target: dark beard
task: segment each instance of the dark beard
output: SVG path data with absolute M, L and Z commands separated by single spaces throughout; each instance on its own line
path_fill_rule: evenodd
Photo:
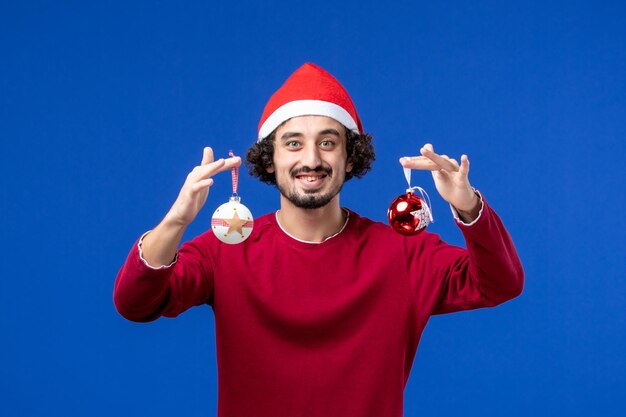
M 277 186 L 282 195 L 298 208 L 309 209 L 315 209 L 323 207 L 329 203 L 341 190 L 343 185 L 343 181 L 337 190 L 332 190 L 326 194 L 321 195 L 313 194 L 315 193 L 300 195 L 293 190 L 288 190 L 283 187 L 277 182 Z M 310 169 L 310 168 L 305 167 L 303 168 L 294 170 L 289 174 L 295 179 L 296 175 L 302 173 L 323 171 L 327 176 L 332 177 L 332 170 L 325 168 Z
M 299 195 L 292 191 L 287 193 L 279 187 L 282 194 L 293 204 L 297 207 L 305 209 L 316 209 L 324 206 L 330 202 L 338 192 L 333 194 L 334 193 L 329 193 L 322 195 Z

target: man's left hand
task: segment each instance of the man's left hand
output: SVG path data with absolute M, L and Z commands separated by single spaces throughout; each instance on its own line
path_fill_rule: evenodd
M 432 174 L 437 190 L 444 200 L 456 208 L 464 221 L 477 219 L 481 205 L 479 197 L 470 184 L 468 179 L 469 169 L 469 160 L 467 155 L 462 155 L 460 165 L 456 160 L 445 155 L 440 155 L 434 152 L 434 147 L 430 144 L 425 144 L 420 151 L 422 156 L 408 157 L 401 158 L 400 162 L 403 167 L 418 170 L 430 170 Z

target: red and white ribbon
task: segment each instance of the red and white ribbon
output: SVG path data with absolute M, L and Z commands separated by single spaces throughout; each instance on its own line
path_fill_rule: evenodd
M 233 167 L 231 171 L 232 177 L 232 183 L 233 195 L 236 196 L 238 191 L 238 183 L 239 167 Z M 229 156 L 231 157 L 235 157 L 235 156 L 232 150 L 229 151 Z

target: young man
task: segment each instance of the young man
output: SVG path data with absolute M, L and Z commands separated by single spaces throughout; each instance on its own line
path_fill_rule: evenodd
M 259 141 L 247 153 L 251 172 L 263 181 L 276 184 L 280 192 L 280 210 L 255 220 L 253 234 L 242 244 L 226 245 L 208 231 L 177 249 L 186 226 L 191 223 L 204 204 L 214 175 L 242 164 L 239 158 L 214 160 L 211 148 L 205 148 L 202 164 L 192 170 L 171 209 L 157 227 L 140 238 L 119 273 L 113 297 L 119 312 L 129 320 L 148 321 L 161 316 L 173 317 L 194 305 L 211 304 L 215 314 L 219 389 L 218 416 L 402 416 L 403 393 L 423 329 L 431 315 L 497 305 L 520 294 L 523 286 L 523 271 L 512 241 L 498 217 L 468 182 L 469 162 L 465 155 L 458 161 L 435 153 L 432 145 L 424 145 L 420 156 L 400 159 L 402 166 L 432 171 L 438 192 L 452 206 L 468 250 L 448 245 L 428 231 L 409 238 L 340 206 L 339 195 L 344 181 L 369 171 L 374 154 L 348 93 L 332 76 L 317 66 L 306 64 L 294 73 L 268 102 L 259 126 Z

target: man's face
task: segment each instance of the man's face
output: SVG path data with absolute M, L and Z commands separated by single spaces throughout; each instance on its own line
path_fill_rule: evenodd
M 276 183 L 282 195 L 294 205 L 301 208 L 312 209 L 323 207 L 336 197 L 341 189 L 345 179 L 345 173 L 352 169 L 352 164 L 347 159 L 345 127 L 333 119 L 323 116 L 301 116 L 290 119 L 277 129 L 274 147 L 273 166 L 268 168 L 268 172 L 274 172 L 276 176 Z

